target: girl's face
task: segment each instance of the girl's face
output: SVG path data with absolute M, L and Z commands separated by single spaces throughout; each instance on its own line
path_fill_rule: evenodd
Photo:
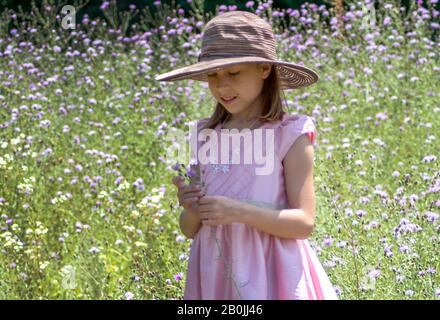
M 271 68 L 271 64 L 259 64 L 253 63 L 251 64 L 239 64 L 217 70 L 211 71 L 207 73 L 209 88 L 212 94 L 225 108 L 229 113 L 236 114 L 248 108 L 260 108 L 260 94 L 263 87 L 264 81 L 270 74 Z M 230 99 L 236 97 L 230 102 L 223 99 Z

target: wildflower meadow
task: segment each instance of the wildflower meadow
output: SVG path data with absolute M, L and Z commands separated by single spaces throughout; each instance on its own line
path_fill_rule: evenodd
M 179 230 L 179 216 L 181 212 L 172 178 L 176 175 L 177 151 L 188 144 L 189 125 L 212 114 L 216 103 L 206 83 L 196 81 L 158 82 L 153 78 L 158 74 L 197 62 L 204 25 L 215 15 L 238 9 L 237 5 L 219 5 L 214 13 L 205 13 L 203 0 L 188 0 L 192 10 L 187 12 L 174 3 L 169 5 L 156 1 L 157 13 L 131 5 L 126 11 L 117 10 L 115 1 L 102 1 L 102 18 L 75 17 L 84 3 L 76 0 L 67 11 L 58 1 L 45 0 L 41 6 L 34 5 L 31 13 L 6 9 L 1 13 L 0 26 L 0 299 L 182 299 L 190 241 Z M 347 1 L 329 1 L 327 5 L 303 4 L 300 9 L 276 9 L 271 1 L 247 1 L 243 10 L 252 11 L 270 22 L 275 32 L 278 58 L 307 66 L 319 73 L 320 79 L 314 86 L 284 92 L 286 112 L 310 114 L 316 122 L 318 133 L 315 148 L 314 178 L 316 198 L 316 225 L 310 241 L 341 299 L 440 299 L 440 176 L 439 155 L 440 147 L 439 8 L 437 0 L 411 1 L 405 6 L 399 1 Z

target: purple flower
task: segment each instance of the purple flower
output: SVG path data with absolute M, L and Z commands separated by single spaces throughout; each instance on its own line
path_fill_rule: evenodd
M 131 184 L 138 189 L 140 191 L 146 190 L 145 189 L 145 185 L 144 187 L 143 179 L 141 178 L 139 178 L 134 182 Z
M 374 35 L 372 34 L 367 34 L 366 36 L 365 34 L 364 40 L 370 42 L 368 41 L 372 41 L 374 39 Z
M 422 228 L 418 225 L 410 222 L 408 219 L 404 218 L 402 218 L 399 225 L 393 229 L 393 232 L 395 237 L 399 237 L 402 233 L 413 233 L 421 231 L 423 231 L 423 228 Z
M 425 271 L 428 273 L 434 274 L 436 271 L 437 270 L 433 268 L 429 268 Z
M 128 292 L 125 293 L 125 296 L 126 300 L 132 300 L 134 296 L 134 295 L 133 293 L 128 291 Z
M 423 163 L 434 162 L 438 159 L 437 158 L 435 155 L 427 155 L 429 156 L 425 156 L 422 160 Z
M 189 177 L 193 177 L 197 174 L 192 170 L 190 169 L 187 174 L 188 174 Z
M 119 185 L 123 179 L 123 178 L 124 177 L 120 176 L 115 180 L 114 184 Z
M 336 286 L 333 286 L 334 289 L 336 294 L 337 294 L 339 297 L 342 292 L 342 289 Z
M 184 273 L 180 272 L 175 275 L 174 276 L 175 281 L 179 281 L 183 279 L 183 274 Z
M 366 67 L 363 69 L 365 74 L 370 75 L 374 72 L 370 69 L 371 68 Z
M 95 253 L 99 253 L 100 251 L 98 248 L 94 247 L 93 247 L 89 249 L 89 252 L 95 254 Z
M 100 7 L 101 10 L 105 10 L 109 5 L 110 4 L 109 1 L 104 1 Z
M 369 277 L 372 278 L 378 278 L 381 273 L 381 271 L 377 269 L 373 270 L 371 270 L 368 274 Z
M 437 220 L 439 216 L 438 214 L 434 212 L 429 211 L 425 213 L 425 216 L 428 221 L 432 223 L 433 223 Z
M 357 210 L 356 213 L 357 216 L 360 217 L 365 216 L 367 213 L 367 211 L 363 210 Z
M 326 237 L 325 239 L 324 237 L 324 246 L 328 246 L 327 247 L 332 245 L 333 241 L 334 240 L 330 237 Z
M 384 253 L 386 256 L 387 257 L 391 257 L 393 256 L 393 252 L 391 251 L 391 247 L 393 246 L 389 245 L 391 246 L 386 246 L 384 249 Z
M 409 247 L 405 245 L 403 245 L 399 247 L 399 251 L 403 253 L 408 253 L 409 251 Z

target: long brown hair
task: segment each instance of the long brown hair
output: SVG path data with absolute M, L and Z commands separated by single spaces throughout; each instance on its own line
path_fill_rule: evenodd
M 282 118 L 284 112 L 283 109 L 283 103 L 281 97 L 282 91 L 280 88 L 280 83 L 278 71 L 275 65 L 272 65 L 271 71 L 268 77 L 264 81 L 261 93 L 263 108 L 262 114 L 259 118 L 264 122 L 271 121 L 276 121 Z M 231 114 L 222 106 L 220 102 L 217 102 L 214 112 L 204 126 L 202 126 L 199 130 L 207 128 L 214 129 L 218 124 L 223 122 L 230 117 Z

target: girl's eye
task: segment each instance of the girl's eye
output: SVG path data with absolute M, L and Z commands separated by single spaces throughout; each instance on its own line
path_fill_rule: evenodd
M 240 72 L 239 71 L 235 73 L 229 73 L 229 75 L 234 76 L 238 75 Z M 212 77 L 216 75 L 215 73 L 213 74 L 207 74 L 208 77 Z

